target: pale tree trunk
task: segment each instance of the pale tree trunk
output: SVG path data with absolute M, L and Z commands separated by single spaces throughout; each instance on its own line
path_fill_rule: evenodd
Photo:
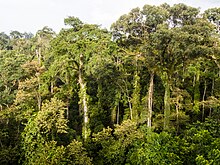
M 68 88 L 67 88 L 69 92 L 69 93 L 71 93 L 70 80 L 70 74 L 68 70 L 65 76 L 66 82 Z M 71 94 L 70 94 L 67 96 L 67 105 L 66 116 L 68 120 L 69 118 L 69 108 L 70 104 Z
M 117 94 L 116 93 L 116 98 L 115 98 L 117 101 L 117 106 L 116 104 L 112 110 L 111 114 L 111 118 L 112 124 L 119 124 L 120 109 L 120 102 L 121 96 L 121 92 Z
M 133 120 L 137 122 L 139 118 L 140 106 L 140 77 L 138 76 L 138 72 L 136 71 L 134 78 L 134 88 L 131 101 L 133 102 L 131 102 L 132 104 L 132 114 Z
M 194 78 L 194 104 L 193 109 L 195 112 L 199 112 L 200 110 L 199 101 L 200 103 L 200 88 L 199 90 L 200 82 L 200 70 L 198 70 Z
M 213 77 L 212 82 L 211 95 L 212 97 L 214 94 L 214 89 L 215 83 L 215 79 Z M 210 106 L 209 113 L 210 118 L 212 114 L 212 108 Z
M 150 75 L 150 82 L 148 92 L 148 111 L 147 122 L 147 126 L 150 128 L 152 125 L 152 116 L 153 106 L 152 108 L 153 104 L 153 95 L 154 81 L 154 75 L 153 71 Z
M 36 48 L 36 53 L 39 66 L 41 65 L 41 61 L 42 57 L 41 52 L 41 48 L 40 46 L 37 50 Z
M 207 84 L 205 79 L 204 88 L 204 90 L 202 100 L 203 101 L 202 108 L 202 122 L 204 120 L 205 106 L 204 104 L 205 98 L 207 88 Z
M 127 84 L 127 79 L 126 81 L 124 80 L 126 90 L 125 88 L 127 96 L 127 100 L 128 102 L 130 113 L 130 119 L 133 120 L 133 112 L 132 107 L 131 98 L 130 98 L 128 89 Z
M 54 81 L 52 79 L 51 84 L 50 91 L 52 95 L 54 92 Z
M 164 74 L 164 83 L 163 81 L 165 90 L 164 99 L 164 130 L 168 130 L 169 129 L 170 121 L 170 84 L 168 76 L 166 72 Z
M 41 95 L 39 91 L 40 91 L 40 86 L 41 88 L 40 81 L 40 73 L 37 73 L 37 80 L 38 86 L 37 95 L 37 99 L 38 109 L 40 112 L 41 108 Z
M 42 59 L 41 55 L 42 57 L 41 52 L 41 48 L 39 48 L 38 55 L 38 62 L 40 66 L 41 64 L 41 57 Z
M 133 85 L 134 89 L 132 95 L 131 103 L 132 107 L 130 108 L 132 111 L 131 110 L 132 114 L 132 118 L 130 118 L 137 122 L 139 118 L 140 106 L 140 78 L 138 74 L 139 73 L 138 68 L 138 56 L 137 54 L 135 59 L 136 64 L 135 62 L 136 67 L 134 77 L 134 83 Z
M 39 93 L 37 95 L 38 108 L 38 110 L 41 110 L 41 97 Z
M 40 73 L 37 73 L 38 87 L 37 96 L 38 106 L 38 110 L 42 109 L 41 108 L 41 94 L 39 93 L 40 85 Z M 36 49 L 37 59 L 38 57 L 38 64 L 40 68 L 41 64 L 41 47 L 39 47 L 37 51 Z
M 89 125 L 88 109 L 87 95 L 86 90 L 86 83 L 83 78 L 83 56 L 81 53 L 80 57 L 79 68 L 79 76 L 80 92 L 79 96 L 80 98 L 80 104 L 82 105 L 83 117 L 83 135 L 85 140 L 87 139 L 90 133 L 88 123 Z
M 112 109 L 111 114 L 111 121 L 113 125 L 116 123 L 116 119 L 117 115 L 116 112 L 117 114 L 116 110 L 118 106 L 116 106 Z

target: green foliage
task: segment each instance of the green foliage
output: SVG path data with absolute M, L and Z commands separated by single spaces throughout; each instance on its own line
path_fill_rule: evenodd
M 219 144 L 218 146 L 219 140 L 219 123 L 211 119 L 209 119 L 202 123 L 198 122 L 194 124 L 189 128 L 185 130 L 183 138 L 185 142 L 183 147 L 185 148 L 181 154 L 181 157 L 185 160 L 183 161 L 187 164 L 203 163 L 203 164 L 208 162 L 209 163 L 213 162 L 213 163 L 218 161 L 218 156 Z M 216 154 L 216 158 L 211 156 L 212 154 Z M 188 158 L 186 159 L 183 158 Z
M 219 8 L 208 9 L 203 14 L 196 8 L 182 4 L 169 5 L 163 4 L 159 6 L 146 5 L 142 8 L 134 8 L 127 14 L 122 15 L 112 26 L 110 32 L 97 25 L 83 23 L 79 18 L 72 16 L 65 19 L 64 23 L 68 27 L 63 29 L 57 34 L 48 26 L 38 31 L 35 35 L 13 31 L 8 35 L 0 32 L 0 164 L 89 164 L 189 164 L 210 164 L 217 165 L 220 161 L 220 125 L 219 121 L 220 113 L 220 80 L 219 76 L 220 60 L 219 28 L 220 12 Z
M 53 160 L 55 159 L 59 159 L 60 158 L 53 157 L 53 152 L 57 154 L 56 151 L 63 152 L 63 147 L 60 147 L 56 145 L 57 142 L 53 140 L 59 140 L 59 135 L 65 133 L 67 133 L 67 121 L 64 116 L 65 109 L 64 107 L 64 103 L 56 98 L 52 98 L 51 101 L 46 101 L 42 106 L 41 112 L 40 110 L 33 118 L 29 120 L 22 134 L 23 141 L 22 144 L 22 149 L 24 154 L 25 162 L 26 164 L 30 164 L 34 163 L 36 158 L 40 157 L 39 161 L 41 162 L 38 162 L 42 164 L 45 162 L 50 161 L 46 164 L 55 163 L 55 165 L 57 160 Z M 52 157 L 49 156 L 49 160 L 47 160 L 47 156 L 45 159 L 45 153 L 43 152 L 50 152 L 51 149 L 51 155 Z M 45 149 L 44 145 L 46 145 Z M 42 156 L 42 161 L 41 159 Z
M 65 110 L 64 106 L 66 105 L 61 101 L 55 98 L 52 98 L 50 102 L 49 101 L 45 102 L 42 106 L 42 110 L 38 112 L 38 114 L 35 120 L 36 120 L 40 129 L 40 132 L 43 134 L 63 133 L 68 133 L 66 132 L 67 128 L 67 121 L 64 116 Z
M 25 63 L 25 62 L 28 58 L 23 54 L 19 54 L 18 52 L 14 51 L 0 51 L 0 62 L 1 60 L 0 67 L 0 90 L 1 88 L 0 99 L 1 97 L 0 105 L 5 107 L 10 105 L 13 103 L 17 92 L 18 82 L 22 80 L 25 76 L 25 74 L 23 74 L 24 70 L 21 66 L 21 65 Z
M 136 141 L 131 149 L 128 154 L 128 158 L 127 163 L 130 164 L 158 164 L 182 164 L 182 162 L 178 154 L 179 150 L 179 147 L 178 138 L 174 138 L 170 135 L 167 133 L 163 132 L 159 134 L 149 132 L 144 138 L 144 140 L 138 141 Z
M 127 153 L 130 147 L 134 141 L 143 137 L 142 133 L 139 131 L 137 129 L 136 123 L 130 120 L 126 120 L 120 125 L 116 125 L 116 127 L 114 131 L 110 128 L 104 129 L 100 132 L 96 134 L 93 134 L 93 139 L 92 139 L 94 144 L 92 144 L 93 148 L 95 148 L 95 152 L 97 152 L 97 154 L 94 158 L 94 164 L 124 164 L 126 160 Z
M 66 164 L 82 165 L 92 165 L 92 159 L 87 156 L 88 155 L 85 148 L 83 146 L 82 142 L 81 142 L 74 140 L 66 147 L 66 156 L 65 161 L 68 163 Z
M 34 151 L 33 152 L 31 156 L 24 164 L 29 164 L 38 165 L 42 164 L 43 165 L 51 165 L 49 164 L 55 165 L 64 164 L 62 161 L 64 156 L 65 150 L 63 146 L 57 146 L 55 141 L 49 141 L 51 142 L 46 142 L 42 144 L 37 144 L 38 146 L 36 150 Z

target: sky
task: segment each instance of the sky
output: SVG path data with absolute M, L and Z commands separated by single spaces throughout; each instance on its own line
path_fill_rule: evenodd
M 127 13 L 132 9 L 136 7 L 142 7 L 146 4 L 155 5 L 159 5 L 166 2 L 171 5 L 179 3 L 184 3 L 190 6 L 199 7 L 203 11 L 209 8 L 216 7 L 220 7 L 220 0 L 0 0 L 0 32 L 4 32 L 8 34 L 13 30 L 16 30 L 20 32 L 29 32 L 36 33 L 36 31 L 42 29 L 45 25 L 51 28 L 58 33 L 60 29 L 64 27 L 64 18 L 67 18 L 69 16 L 74 16 L 80 18 L 83 22 L 100 25 L 104 28 L 109 28 L 111 24 L 117 20 L 120 16 Z

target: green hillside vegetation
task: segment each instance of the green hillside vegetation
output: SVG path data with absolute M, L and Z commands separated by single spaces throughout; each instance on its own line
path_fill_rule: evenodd
M 166 165 L 170 164 L 199 165 L 220 165 L 220 8 L 211 8 L 202 13 L 199 9 L 183 4 L 168 5 L 164 4 L 159 6 L 146 5 L 141 8 L 135 8 L 113 23 L 110 30 L 103 29 L 97 25 L 84 23 L 80 19 L 73 16 L 64 19 L 65 27 L 57 35 L 50 27 L 44 27 L 35 34 L 13 31 L 9 34 L 0 32 L 0 165 L 20 164 L 29 165 L 93 165 Z

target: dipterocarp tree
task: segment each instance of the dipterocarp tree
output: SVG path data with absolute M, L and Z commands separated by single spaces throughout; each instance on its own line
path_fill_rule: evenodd
M 92 62 L 94 65 L 94 58 L 103 57 L 111 52 L 108 47 L 112 41 L 110 36 L 107 30 L 102 30 L 96 25 L 89 24 L 85 24 L 77 18 L 73 17 L 69 17 L 64 20 L 65 24 L 70 26 L 71 28 L 63 29 L 52 43 L 52 52 L 54 56 L 54 62 L 50 65 L 61 68 L 53 75 L 59 78 L 63 83 L 67 85 L 67 90 L 71 92 L 74 90 L 78 91 L 79 103 L 78 101 L 79 112 L 83 117 L 83 129 L 82 131 L 84 139 L 87 139 L 90 134 L 89 123 L 89 114 L 90 112 L 88 88 L 88 78 L 91 73 L 98 69 L 96 66 L 92 66 Z M 70 95 L 69 99 L 72 97 Z
M 46 52 L 49 48 L 50 47 L 50 43 L 51 39 L 55 37 L 55 32 L 50 28 L 46 26 L 44 27 L 43 28 L 43 29 L 37 31 L 36 35 L 35 36 L 33 39 L 35 43 L 32 48 L 33 49 L 35 50 L 35 54 L 39 65 L 44 61 L 46 57 L 45 57 L 47 53 Z
M 183 72 L 190 61 L 206 54 L 210 52 L 208 47 L 212 46 L 212 40 L 209 34 L 214 30 L 207 20 L 199 17 L 199 10 L 195 8 L 182 4 L 178 4 L 171 7 L 166 4 L 159 6 L 153 6 L 145 5 L 142 10 L 137 8 L 132 10 L 128 15 L 123 15 L 117 22 L 112 25 L 114 34 L 116 39 L 120 45 L 128 50 L 130 49 L 133 53 L 138 52 L 143 56 L 146 65 L 149 71 L 151 76 L 148 91 L 148 126 L 151 127 L 152 107 L 153 81 L 154 74 L 160 77 L 163 83 L 164 89 L 164 128 L 169 129 L 170 105 L 170 97 L 173 78 L 178 69 L 183 68 Z
M 173 78 L 178 69 L 182 67 L 186 67 L 189 62 L 194 59 L 198 58 L 199 56 L 203 56 L 209 53 L 209 38 L 204 34 L 208 31 L 207 26 L 211 31 L 212 29 L 207 22 L 202 21 L 197 19 L 198 23 L 191 25 L 187 25 L 179 28 L 167 29 L 162 28 L 152 35 L 153 40 L 151 47 L 153 56 L 155 56 L 158 63 L 157 64 L 160 68 L 158 73 L 163 82 L 165 90 L 164 97 L 164 129 L 169 127 L 170 103 L 170 91 L 172 87 Z M 199 30 L 194 32 L 194 28 L 196 28 Z M 203 26 L 207 28 L 202 29 Z M 200 25 L 201 29 L 198 29 Z
M 147 97 L 148 99 L 148 106 L 147 119 L 148 127 L 151 127 L 151 123 L 153 104 L 153 95 L 154 81 L 155 67 L 153 67 L 154 63 L 153 58 L 147 55 L 143 47 L 148 44 L 149 40 L 149 35 L 156 31 L 158 25 L 164 23 L 168 16 L 168 12 L 161 7 L 145 5 L 141 11 L 138 7 L 134 9 L 128 14 L 126 14 L 120 17 L 116 22 L 112 24 L 113 35 L 116 41 L 119 45 L 124 51 L 125 56 L 128 56 L 134 60 L 132 61 L 136 61 L 134 65 L 136 66 L 134 70 L 134 91 L 132 100 L 138 100 L 136 98 L 140 97 L 136 91 L 138 91 L 140 80 L 140 74 L 138 70 L 140 70 L 140 60 L 142 64 L 146 65 L 150 75 L 150 80 Z M 133 102 L 133 112 L 136 119 L 138 118 L 137 116 L 138 112 L 135 113 L 137 107 L 134 105 L 138 103 Z

